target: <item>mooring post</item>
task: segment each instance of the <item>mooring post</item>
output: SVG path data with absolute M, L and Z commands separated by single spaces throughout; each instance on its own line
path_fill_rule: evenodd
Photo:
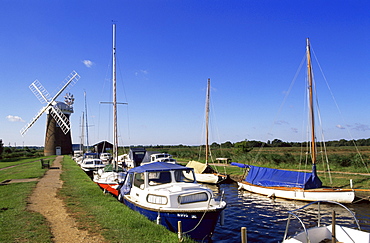
M 246 227 L 241 227 L 241 243 L 247 243 L 247 238 Z
M 332 243 L 336 243 L 336 232 L 335 228 L 336 222 L 335 212 L 333 209 L 332 214 Z
M 180 243 L 183 239 L 182 238 L 182 222 L 180 221 L 178 221 L 178 238 Z

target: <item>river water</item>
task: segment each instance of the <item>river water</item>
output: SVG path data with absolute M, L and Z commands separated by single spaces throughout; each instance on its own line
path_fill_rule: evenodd
M 212 238 L 214 243 L 223 242 L 233 243 L 236 242 L 241 242 L 241 227 L 247 227 L 247 242 L 261 242 L 265 243 L 272 242 L 281 242 L 284 236 L 287 221 L 288 211 L 301 207 L 307 204 L 306 202 L 300 202 L 281 199 L 277 199 L 273 200 L 261 195 L 251 193 L 244 191 L 238 191 L 238 187 L 235 182 L 230 184 L 222 184 L 218 186 L 206 185 L 210 188 L 219 196 L 222 190 L 228 205 L 225 211 L 225 218 L 223 227 L 219 223 L 216 227 L 215 232 Z M 346 225 L 353 228 L 355 227 L 354 223 L 347 211 L 336 205 L 323 204 L 321 207 L 322 216 L 325 212 L 328 217 L 322 219 L 321 223 L 331 222 L 331 214 L 334 209 L 337 216 L 337 224 Z M 362 200 L 362 202 L 348 205 L 346 205 L 349 209 L 353 211 L 360 223 L 361 229 L 370 233 L 370 203 Z M 311 226 L 315 225 L 317 212 L 312 206 L 307 215 L 302 219 L 309 222 Z M 302 230 L 297 220 L 292 220 L 289 235 Z M 344 222 L 338 219 L 345 216 Z M 317 204 L 314 204 L 315 208 L 317 208 Z

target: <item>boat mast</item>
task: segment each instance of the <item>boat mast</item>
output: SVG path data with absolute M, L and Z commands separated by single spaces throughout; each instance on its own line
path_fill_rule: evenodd
M 82 112 L 82 115 L 80 123 L 81 130 L 80 145 L 80 150 L 83 151 L 84 149 L 84 112 Z
M 116 49 L 115 42 L 116 42 L 115 38 L 116 38 L 115 34 L 116 28 L 115 24 L 113 24 L 113 49 L 112 47 L 113 55 L 113 68 L 112 72 L 113 90 L 113 159 L 114 163 L 117 163 L 118 155 L 118 144 L 117 125 L 117 110 L 116 91 Z
M 86 124 L 86 128 L 85 126 L 86 132 L 86 143 L 87 147 L 86 151 L 89 152 L 90 148 L 89 150 L 89 146 L 88 131 L 88 123 L 87 108 L 86 95 L 86 91 L 84 91 L 85 108 Z
M 209 108 L 210 90 L 210 78 L 208 78 L 207 88 L 206 99 L 206 152 L 205 150 L 206 154 L 205 160 L 206 165 L 208 165 L 209 149 Z
M 308 79 L 309 97 L 309 110 L 310 114 L 311 130 L 311 152 L 312 164 L 316 165 L 316 149 L 315 136 L 314 117 L 313 98 L 313 93 L 312 84 L 313 86 L 312 77 L 312 67 L 311 62 L 310 47 L 309 38 L 307 38 L 306 41 L 306 45 L 307 65 L 307 75 Z

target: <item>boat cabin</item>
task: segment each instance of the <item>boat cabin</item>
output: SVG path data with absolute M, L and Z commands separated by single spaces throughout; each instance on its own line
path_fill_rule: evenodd
M 124 183 L 121 189 L 121 195 L 126 195 L 133 200 L 157 207 L 187 207 L 186 204 L 205 203 L 213 197 L 212 193 L 207 190 L 202 188 L 194 179 L 194 175 L 191 177 L 185 175 L 194 173 L 192 168 L 188 168 L 181 165 L 161 162 L 154 162 L 138 167 L 129 170 Z

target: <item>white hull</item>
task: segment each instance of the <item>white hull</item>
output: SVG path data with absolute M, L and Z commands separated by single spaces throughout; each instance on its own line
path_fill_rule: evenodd
M 225 180 L 227 178 L 226 176 L 210 173 L 201 173 L 203 174 L 198 173 L 194 173 L 195 175 L 195 180 L 199 183 L 216 184 L 218 184 Z M 190 173 L 188 174 L 185 173 L 185 175 L 188 179 L 192 179 L 193 181 L 193 174 Z
M 212 174 L 199 174 L 195 173 L 196 181 L 198 182 L 211 184 L 215 184 L 219 183 L 219 179 L 218 175 Z
M 336 238 L 338 242 L 343 242 L 370 243 L 370 233 L 350 228 L 342 226 L 336 225 L 335 228 L 335 232 Z M 331 239 L 332 233 L 332 225 L 327 226 L 311 228 L 307 230 L 310 241 L 310 243 L 317 243 L 321 242 L 326 239 Z M 305 232 L 301 232 L 291 238 L 284 240 L 283 243 L 308 243 L 307 238 Z
M 318 201 L 320 200 L 333 201 L 341 203 L 352 203 L 355 197 L 355 193 L 354 190 L 346 189 L 333 189 L 327 188 L 329 189 L 322 188 L 316 189 L 306 190 L 295 188 L 296 189 L 282 188 L 277 188 L 256 186 L 245 182 L 238 182 L 239 189 L 244 189 L 244 190 L 268 196 L 269 197 L 274 197 L 294 200 L 307 201 Z

